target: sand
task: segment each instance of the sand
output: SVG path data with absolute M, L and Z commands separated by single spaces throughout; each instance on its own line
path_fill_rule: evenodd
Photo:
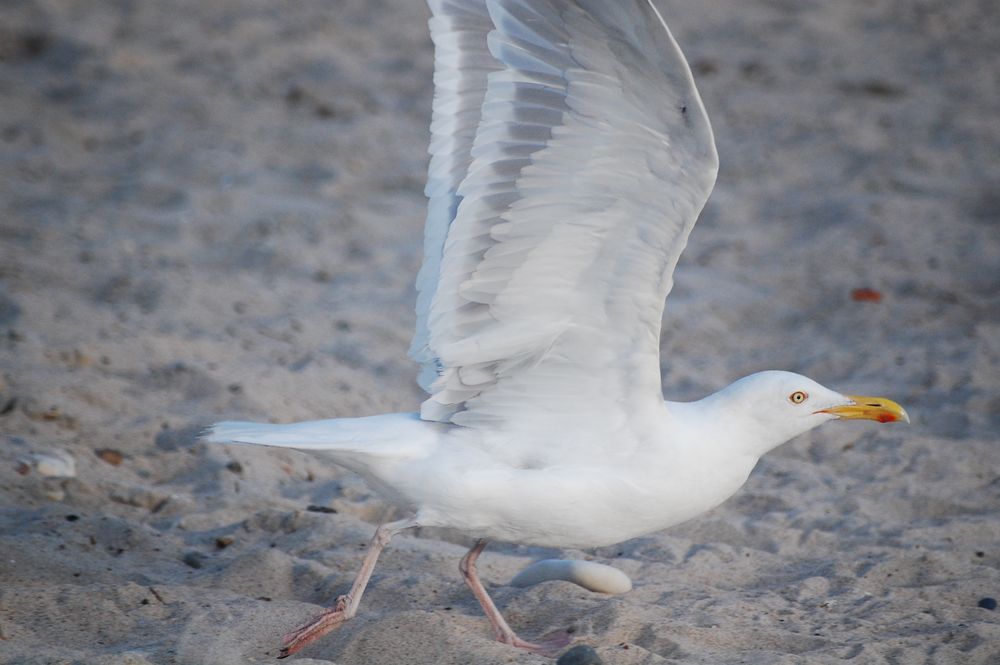
M 414 319 L 412 282 L 419 265 L 432 54 L 423 3 L 371 1 L 162 0 L 158 2 L 29 0 L 0 7 L 0 662 L 24 664 L 271 663 L 282 635 L 347 588 L 375 523 L 394 514 L 360 479 L 301 453 L 211 446 L 196 442 L 198 427 L 221 418 L 290 420 L 414 410 L 422 398 L 405 354 Z M 596 551 L 565 551 L 497 543 L 482 558 L 481 572 L 516 630 L 530 636 L 569 626 L 610 665 L 658 663 L 1000 663 L 1000 613 L 978 606 L 1000 596 L 1000 369 L 1000 51 L 1000 9 L 992 2 L 672 2 L 665 13 L 691 62 L 715 128 L 722 164 L 718 184 L 678 268 L 663 327 L 664 390 L 671 399 L 696 398 L 754 370 L 776 368 L 803 372 L 841 391 L 888 395 L 908 407 L 913 425 L 830 424 L 767 455 L 740 494 L 709 514 L 672 530 Z M 299 663 L 543 663 L 544 659 L 492 642 L 486 620 L 455 570 L 467 540 L 425 531 L 396 539 L 377 569 L 359 617 L 303 653 Z M 552 557 L 589 558 L 624 570 L 636 588 L 607 597 L 559 581 L 519 590 L 504 584 L 529 562 Z

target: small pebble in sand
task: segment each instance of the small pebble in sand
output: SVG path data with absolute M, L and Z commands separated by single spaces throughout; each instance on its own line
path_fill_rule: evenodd
M 17 471 L 23 475 L 29 473 L 32 469 L 40 475 L 45 477 L 64 478 L 75 477 L 75 461 L 69 453 L 62 451 L 55 451 L 42 453 L 32 453 L 18 460 Z
M 182 560 L 188 566 L 195 569 L 200 569 L 203 565 L 206 556 L 200 552 L 196 551 L 189 551 L 183 555 Z
M 853 300 L 859 302 L 880 302 L 882 299 L 882 293 L 872 288 L 863 287 L 865 288 L 857 288 L 852 291 L 851 295 Z
M 996 609 L 998 604 L 996 599 L 989 597 L 985 597 L 980 599 L 978 603 L 978 607 L 992 611 Z
M 613 567 L 589 561 L 575 560 L 548 559 L 540 561 L 527 567 L 511 580 L 511 586 L 520 587 L 527 587 L 547 581 L 558 580 L 571 582 L 591 591 L 612 594 L 624 593 L 632 589 L 631 579 L 624 573 Z
M 124 456 L 120 451 L 109 448 L 103 448 L 95 450 L 96 456 L 111 466 L 118 466 L 124 461 Z
M 0 416 L 6 415 L 13 412 L 13 411 L 17 405 L 17 397 L 10 397 L 4 401 L 1 397 L 0 402 L 3 406 L 0 406 Z
M 568 650 L 558 658 L 555 665 L 603 665 L 603 661 L 592 647 L 585 645 L 576 645 Z

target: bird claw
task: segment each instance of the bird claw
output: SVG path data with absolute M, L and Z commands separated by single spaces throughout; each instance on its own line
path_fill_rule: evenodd
M 351 617 L 346 616 L 347 596 L 342 596 L 337 599 L 335 606 L 325 610 L 310 622 L 283 636 L 283 644 L 277 659 L 283 659 L 297 652 L 309 644 L 331 631 Z

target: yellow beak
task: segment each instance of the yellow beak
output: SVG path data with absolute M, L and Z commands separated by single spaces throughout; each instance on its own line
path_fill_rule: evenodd
M 861 396 L 847 396 L 852 402 L 846 405 L 821 410 L 817 413 L 828 413 L 843 419 L 864 419 L 877 421 L 883 423 L 900 421 L 909 423 L 910 419 L 904 408 L 897 403 L 886 398 Z

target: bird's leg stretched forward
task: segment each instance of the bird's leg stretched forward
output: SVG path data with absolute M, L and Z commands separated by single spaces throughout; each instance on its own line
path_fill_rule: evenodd
M 380 525 L 373 536 L 359 571 L 348 593 L 339 597 L 333 607 L 328 608 L 310 622 L 283 637 L 283 645 L 278 658 L 284 658 L 297 652 L 310 643 L 321 637 L 356 615 L 361 598 L 369 581 L 378 558 L 382 550 L 390 541 L 393 536 L 403 530 L 419 526 L 412 517 L 399 521 Z
M 492 625 L 497 640 L 503 643 L 554 658 L 562 648 L 569 644 L 570 638 L 568 634 L 562 632 L 547 636 L 536 643 L 529 642 L 519 638 L 509 626 L 488 594 L 477 573 L 475 563 L 487 544 L 486 539 L 479 539 L 466 555 L 461 560 L 459 567 L 465 581 L 479 602 Z

